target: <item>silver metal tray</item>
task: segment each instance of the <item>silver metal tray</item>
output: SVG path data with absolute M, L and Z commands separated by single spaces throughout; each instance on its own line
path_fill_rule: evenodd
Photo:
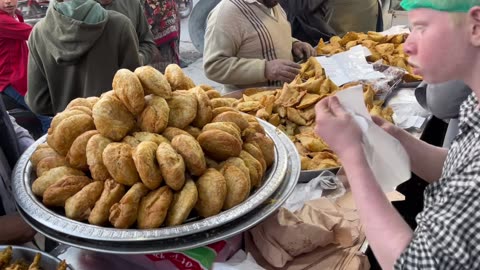
M 284 144 L 288 153 L 285 157 L 288 163 L 286 173 L 277 190 L 257 207 L 252 209 L 242 216 L 225 224 L 201 232 L 197 232 L 192 234 L 160 240 L 153 240 L 145 239 L 133 242 L 127 241 L 118 242 L 104 241 L 98 241 L 76 237 L 70 234 L 62 233 L 42 224 L 30 216 L 21 209 L 18 209 L 20 213 L 33 228 L 50 238 L 62 243 L 79 248 L 107 253 L 120 254 L 145 254 L 172 251 L 183 250 L 202 246 L 229 238 L 253 227 L 272 214 L 283 204 L 293 191 L 297 183 L 301 169 L 299 156 L 293 144 L 289 142 L 289 138 L 284 135 L 279 137 Z
M 118 242 L 126 241 L 139 242 L 180 237 L 208 230 L 230 222 L 246 214 L 266 201 L 278 188 L 284 179 L 288 166 L 288 158 L 289 153 L 297 154 L 297 152 L 287 151 L 285 147 L 294 147 L 293 143 L 280 131 L 270 124 L 259 119 L 267 134 L 275 143 L 275 161 L 265 176 L 263 185 L 258 189 L 245 201 L 235 207 L 211 217 L 190 222 L 177 226 L 146 230 L 132 229 L 118 229 L 110 227 L 102 227 L 72 220 L 44 206 L 37 196 L 32 193 L 31 184 L 34 179 L 35 174 L 29 159 L 37 146 L 45 141 L 45 136 L 36 141 L 21 157 L 14 169 L 12 180 L 13 192 L 18 205 L 26 214 L 41 224 L 57 232 L 85 239 Z
M 53 270 L 57 269 L 57 267 L 61 260 L 45 252 L 38 250 L 21 246 L 12 246 L 12 258 L 11 262 L 14 262 L 18 260 L 22 261 L 28 264 L 32 263 L 37 253 L 41 253 L 40 267 L 44 270 Z M 0 251 L 2 251 L 9 246 L 6 245 L 0 245 Z M 73 269 L 69 266 L 66 267 L 71 270 Z

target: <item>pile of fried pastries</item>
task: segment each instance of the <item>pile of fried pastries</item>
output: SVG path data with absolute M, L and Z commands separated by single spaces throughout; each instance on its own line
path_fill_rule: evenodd
M 318 55 L 331 55 L 349 50 L 351 48 L 357 45 L 362 45 L 370 50 L 371 55 L 367 57 L 367 61 L 374 62 L 381 60 L 383 64 L 398 67 L 403 69 L 407 72 L 403 78 L 406 81 L 421 81 L 422 77 L 414 74 L 412 66 L 408 62 L 408 55 L 404 54 L 403 45 L 409 34 L 384 35 L 380 33 L 370 31 L 366 33 L 349 32 L 342 37 L 336 36 L 331 37 L 328 43 L 324 42 L 321 38 L 316 48 L 316 50 Z
M 13 250 L 11 246 L 9 246 L 0 252 L 0 270 L 50 270 L 48 269 L 44 269 L 40 267 L 41 258 L 41 254 L 39 253 L 36 254 L 33 261 L 29 263 L 23 260 L 12 261 L 13 255 Z M 67 270 L 67 265 L 65 260 L 62 260 L 58 265 L 56 269 L 59 270 Z
M 220 97 L 220 93 L 206 86 L 196 86 L 183 72 L 178 65 L 171 64 L 167 68 L 164 75 L 152 67 L 146 66 L 138 68 L 134 72 L 122 69 L 115 74 L 112 85 L 114 89 L 98 97 L 78 98 L 70 102 L 66 109 L 53 118 L 47 137 L 47 143 L 40 144 L 29 160 L 36 170 L 37 179 L 33 181 L 32 190 L 48 208 L 64 208 L 66 217 L 100 226 L 147 229 L 183 224 L 194 210 L 194 216 L 209 217 L 236 206 L 247 199 L 253 190 L 261 186 L 266 171 L 274 161 L 274 144 L 255 117 L 237 111 L 230 107 L 222 108 L 213 108 L 210 101 Z
M 229 97 L 211 99 L 212 107 L 230 106 L 242 112 L 250 114 L 269 122 L 288 135 L 297 147 L 302 163 L 302 170 L 318 170 L 339 167 L 340 163 L 337 156 L 331 151 L 326 143 L 315 134 L 315 104 L 322 99 L 337 92 L 361 83 L 357 82 L 346 84 L 341 87 L 336 86 L 330 79 L 325 76 L 323 68 L 315 58 L 311 57 L 302 65 L 300 73 L 294 81 L 289 84 L 284 84 L 282 89 L 246 89 L 240 99 Z M 390 106 L 383 108 L 383 100 L 375 100 L 375 92 L 371 86 L 363 83 L 363 91 L 364 99 L 367 109 L 371 115 L 379 116 L 392 122 L 393 111 Z

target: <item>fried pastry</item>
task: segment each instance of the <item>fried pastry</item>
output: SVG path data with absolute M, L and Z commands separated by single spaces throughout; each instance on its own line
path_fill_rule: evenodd
M 187 179 L 183 188 L 179 191 L 173 194 L 173 199 L 167 214 L 166 223 L 167 226 L 173 226 L 182 224 L 188 217 L 197 202 L 198 198 L 198 193 L 197 188 L 195 184 L 191 179 Z
M 213 109 L 221 107 L 233 107 L 234 103 L 238 101 L 236 98 L 219 97 L 217 98 L 212 98 L 210 101 L 211 105 Z
M 66 200 L 74 195 L 87 185 L 93 181 L 86 176 L 67 175 L 63 177 L 57 182 L 48 187 L 44 192 L 42 202 L 47 206 L 53 206 L 64 207 Z
M 212 111 L 212 118 L 213 118 L 220 114 L 224 112 L 231 111 L 237 111 L 234 108 L 230 107 L 223 106 L 221 107 L 213 108 Z
M 87 220 L 90 214 L 92 209 L 99 198 L 103 190 L 104 182 L 102 181 L 93 181 L 83 188 L 78 192 L 74 195 L 66 200 L 65 205 L 65 213 L 67 217 L 76 220 L 80 221 Z
M 100 133 L 96 130 L 92 130 L 85 132 L 76 138 L 72 144 L 66 156 L 66 160 L 71 167 L 79 169 L 84 171 L 88 170 L 88 165 L 86 156 L 86 152 L 87 144 L 90 138 L 95 135 Z
M 103 190 L 100 197 L 96 202 L 88 218 L 88 223 L 95 225 L 105 225 L 108 221 L 110 213 L 110 208 L 114 205 L 112 204 L 118 203 L 125 194 L 125 187 L 121 184 L 117 182 L 112 179 L 107 179 L 104 183 Z
M 189 136 L 188 135 L 192 136 L 188 132 L 182 129 L 173 127 L 167 127 L 163 133 L 161 134 L 170 141 L 172 141 L 174 137 L 181 134 Z
M 133 114 L 128 111 L 127 107 L 114 95 L 105 95 L 93 106 L 92 113 L 95 125 L 100 134 L 114 141 L 119 141 L 129 133 L 134 127 L 136 123 Z
M 32 192 L 36 195 L 42 197 L 46 189 L 62 179 L 62 177 L 70 175 L 82 176 L 86 175 L 82 171 L 72 168 L 64 166 L 51 169 L 35 180 L 32 185 Z
M 212 216 L 218 214 L 221 210 L 223 206 L 226 196 L 227 192 L 227 188 L 226 181 L 224 177 L 217 169 L 210 168 L 197 180 L 196 185 L 198 192 L 198 200 L 195 206 L 195 208 L 198 214 L 203 217 L 207 217 Z
M 207 88 L 202 85 L 199 86 L 206 92 L 206 93 L 210 100 L 211 99 L 215 98 L 219 98 L 221 97 L 221 93 L 220 92 L 216 90 L 211 88 Z
M 165 76 L 161 72 L 154 68 L 150 66 L 143 66 L 135 69 L 134 73 L 139 79 L 144 90 L 146 95 L 150 94 L 154 94 L 165 99 L 171 98 L 172 92 L 171 86 Z
M 115 228 L 126 229 L 130 227 L 134 224 L 137 219 L 138 214 L 138 210 L 141 199 L 148 193 L 149 189 L 142 183 L 138 182 L 131 187 L 118 203 L 115 203 L 110 209 L 109 221 Z
M 188 132 L 189 134 L 195 138 L 197 138 L 200 134 L 202 131 L 202 130 L 196 127 L 192 126 L 188 126 L 184 128 L 184 131 Z
M 227 164 L 222 168 L 222 172 L 226 182 L 227 191 L 223 207 L 224 211 L 225 210 L 229 209 L 239 204 L 245 200 L 248 196 L 250 192 L 251 188 L 251 184 L 249 179 L 245 175 L 243 171 L 239 168 L 232 164 Z
M 95 134 L 88 140 L 86 148 L 86 153 L 87 163 L 93 179 L 100 181 L 104 181 L 111 177 L 107 169 L 104 164 L 102 155 L 104 150 L 108 144 L 112 143 L 112 141 L 105 137 L 100 134 Z
M 63 157 L 59 154 L 52 148 L 47 144 L 41 144 L 32 154 L 30 158 L 30 162 L 31 162 L 33 167 L 37 167 L 38 163 L 43 159 L 47 157 Z
M 71 109 L 72 107 L 79 106 L 84 106 L 89 108 L 92 109 L 94 104 L 100 99 L 97 97 L 89 97 L 87 98 L 76 98 L 69 102 L 69 103 L 66 108 L 67 109 Z
M 198 106 L 197 107 L 197 113 L 195 118 L 191 124 L 196 127 L 201 128 L 212 120 L 213 117 L 211 103 L 210 105 L 210 100 L 208 96 L 202 88 L 198 87 L 195 87 L 189 90 L 196 96 Z
M 159 163 L 157 162 L 156 153 L 158 146 L 156 143 L 150 141 L 146 141 L 140 143 L 133 151 L 132 155 L 134 162 L 136 168 L 139 174 L 141 180 L 145 185 L 145 186 L 151 190 L 157 189 L 161 184 L 163 179 L 162 174 L 160 170 Z
M 85 112 L 80 110 L 74 110 L 66 110 L 55 115 L 52 120 L 50 126 L 48 130 L 48 134 L 51 135 L 58 125 L 64 120 L 72 116 L 80 114 L 85 114 Z
M 241 139 L 242 141 L 240 128 L 234 123 L 230 122 L 215 122 L 207 124 L 203 127 L 202 131 L 214 130 L 215 129 L 221 130 L 226 132 L 234 136 L 241 141 Z
M 205 159 L 203 151 L 200 145 L 196 139 L 191 136 L 183 135 L 179 135 L 174 137 L 171 143 L 174 150 L 181 155 L 185 163 L 186 167 L 191 174 L 195 176 L 199 176 L 203 174 L 207 168 Z
M 269 167 L 273 164 L 275 157 L 274 143 L 270 138 L 265 135 L 260 133 L 257 133 L 253 135 L 246 138 L 245 142 L 256 142 L 263 154 L 267 167 Z
M 79 115 L 74 115 L 62 121 L 58 125 L 54 130 L 52 134 L 48 135 L 47 140 L 48 144 L 56 151 L 61 155 L 66 156 L 71 146 L 76 138 L 85 132 L 91 130 L 96 129 L 92 117 L 86 114 L 77 114 Z
M 223 168 L 228 165 L 233 165 L 240 169 L 244 174 L 248 180 L 250 184 L 249 184 L 251 188 L 250 172 L 244 161 L 241 158 L 237 157 L 232 157 L 234 158 L 230 158 L 220 164 L 221 171 L 223 174 Z
M 248 122 L 243 118 L 241 113 L 237 112 L 232 112 L 228 111 L 220 114 L 215 117 L 212 121 L 213 122 L 230 122 L 234 123 L 242 130 L 243 130 L 248 127 Z
M 249 170 L 250 174 L 251 189 L 252 188 L 256 188 L 260 186 L 262 182 L 263 174 L 262 164 L 251 155 L 247 152 L 242 150 L 240 154 L 240 158 L 245 162 L 245 164 Z
M 185 163 L 181 155 L 177 153 L 171 145 L 166 143 L 161 143 L 158 147 L 156 153 L 157 160 L 159 164 L 163 179 L 168 186 L 174 190 L 178 191 L 182 188 L 185 182 Z
M 168 186 L 164 186 L 156 190 L 151 191 L 145 196 L 141 200 L 138 213 L 137 222 L 137 227 L 140 229 L 151 229 L 160 227 L 165 220 L 169 208 L 173 198 L 172 192 Z
M 239 155 L 242 148 L 242 141 L 233 135 L 221 130 L 215 129 L 204 131 L 197 137 L 197 139 L 205 153 L 212 158 L 218 161 L 222 161 L 227 159 L 230 157 L 235 157 Z
M 114 76 L 112 84 L 113 90 L 115 94 L 122 102 L 126 107 L 131 114 L 136 115 L 143 111 L 145 104 L 144 96 L 145 96 L 143 88 L 141 83 L 138 77 L 134 73 L 127 69 L 119 69 Z
M 84 113 L 90 116 L 92 115 L 92 111 L 91 107 L 83 106 L 74 106 L 68 109 L 72 111 L 75 110 L 82 111 Z
M 146 105 L 144 109 L 141 113 L 138 119 L 138 123 L 141 130 L 154 133 L 160 133 L 164 131 L 168 124 L 169 115 L 170 109 L 165 99 L 158 96 L 150 95 L 145 97 Z
M 140 177 L 138 173 L 133 160 L 132 155 L 133 148 L 129 144 L 123 143 L 111 143 L 106 146 L 102 154 L 103 162 L 109 173 L 113 178 L 116 181 L 127 186 L 131 186 L 140 181 Z
M 189 77 L 185 75 L 182 69 L 176 64 L 170 64 L 166 67 L 165 72 L 165 76 L 170 85 L 172 89 L 172 91 L 179 90 L 187 90 L 196 86 L 195 85 L 194 83 Z
M 197 99 L 193 93 L 186 91 L 175 91 L 173 94 L 171 99 L 167 101 L 170 111 L 168 121 L 168 126 L 174 127 L 182 129 L 189 125 L 196 118 L 198 105 Z
M 59 167 L 62 166 L 68 166 L 68 164 L 65 158 L 61 156 L 48 156 L 39 161 L 41 162 L 37 163 L 36 172 L 37 177 L 41 176 L 46 172 L 53 168 Z
M 145 132 L 134 132 L 131 136 L 127 136 L 121 141 L 129 144 L 133 147 L 135 147 L 142 142 L 146 141 L 150 141 L 155 143 L 158 145 L 163 142 L 170 143 L 168 139 L 161 135 L 155 133 Z
M 253 156 L 255 159 L 259 161 L 262 166 L 262 170 L 264 174 L 266 172 L 267 166 L 264 158 L 263 153 L 258 145 L 254 142 L 249 142 L 251 143 L 244 143 L 243 146 L 243 150 L 244 150 Z

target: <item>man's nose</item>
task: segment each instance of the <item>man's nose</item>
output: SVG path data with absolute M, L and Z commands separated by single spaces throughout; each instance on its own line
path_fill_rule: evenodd
M 406 54 L 409 55 L 415 54 L 416 50 L 416 46 L 413 40 L 412 35 L 409 35 L 406 40 L 403 46 L 403 49 Z

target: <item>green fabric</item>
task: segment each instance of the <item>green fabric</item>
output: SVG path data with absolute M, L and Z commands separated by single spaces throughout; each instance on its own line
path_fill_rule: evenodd
M 95 24 L 101 22 L 105 20 L 105 13 L 103 9 L 96 1 L 90 0 L 71 0 L 73 1 L 59 2 L 55 2 L 54 6 L 57 11 L 63 15 L 78 21 L 81 21 L 88 24 Z
M 440 11 L 451 12 L 468 12 L 472 7 L 476 6 L 480 6 L 480 0 L 403 0 L 401 3 L 402 8 L 408 11 L 415 9 L 422 8 L 426 8 Z

